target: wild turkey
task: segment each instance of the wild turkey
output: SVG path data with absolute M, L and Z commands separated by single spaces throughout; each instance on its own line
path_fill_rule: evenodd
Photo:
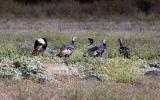
M 48 46 L 47 39 L 45 38 L 40 38 L 36 40 L 35 39 L 34 47 L 34 51 L 33 49 L 32 55 L 39 55 L 41 52 L 42 56 L 44 52 L 45 51 L 47 46 Z
M 86 49 L 83 55 L 85 57 L 87 53 L 87 51 L 88 49 L 94 47 L 95 45 L 96 47 L 95 42 L 92 38 L 88 38 L 88 41 Z
M 76 44 L 75 43 L 76 37 L 72 37 L 72 40 L 70 44 L 66 44 L 61 47 L 60 52 L 56 55 L 61 58 L 61 57 L 65 57 L 66 58 L 70 56 L 74 51 L 76 48 Z
M 95 42 L 92 38 L 88 38 L 89 44 L 88 43 L 89 46 L 94 44 Z
M 119 38 L 118 41 L 120 46 L 119 49 L 119 53 L 122 57 L 126 58 L 130 58 L 130 49 L 126 46 L 123 44 L 122 39 Z
M 99 46 L 95 46 L 91 48 L 90 47 L 87 51 L 88 56 L 97 57 L 101 57 L 107 48 L 106 40 L 103 40 L 101 44 Z

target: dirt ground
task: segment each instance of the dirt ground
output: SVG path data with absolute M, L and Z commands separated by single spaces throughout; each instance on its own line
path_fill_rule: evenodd
M 86 21 L 84 22 L 80 21 L 76 21 L 52 19 L 35 19 L 31 18 L 33 19 L 0 19 L 0 33 L 18 33 L 25 32 L 23 33 L 38 32 L 47 32 L 45 31 L 54 32 L 73 33 L 77 33 L 96 32 L 115 32 L 134 33 L 140 33 L 151 34 L 155 33 L 155 34 L 159 33 L 160 29 L 160 21 L 111 21 L 107 20 L 91 21 Z

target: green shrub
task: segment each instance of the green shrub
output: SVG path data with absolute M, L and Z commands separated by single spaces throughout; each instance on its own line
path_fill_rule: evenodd
M 14 60 L 9 62 L 14 64 L 14 67 L 10 66 L 6 67 L 2 66 L 0 66 L 0 76 L 3 77 L 8 77 L 20 79 L 21 78 L 25 78 L 37 81 L 44 82 L 52 80 L 52 76 L 48 74 L 48 71 L 47 73 L 46 69 L 40 61 L 40 58 L 34 57 L 33 58 L 29 57 L 21 56 L 23 57 L 12 59 Z M 7 62 L 6 64 L 8 64 Z

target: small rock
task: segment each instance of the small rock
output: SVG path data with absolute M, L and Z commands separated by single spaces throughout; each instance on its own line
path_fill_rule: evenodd
M 88 80 L 92 80 L 103 81 L 110 80 L 111 78 L 105 74 L 98 73 L 94 73 L 94 74 L 89 75 L 84 78 Z

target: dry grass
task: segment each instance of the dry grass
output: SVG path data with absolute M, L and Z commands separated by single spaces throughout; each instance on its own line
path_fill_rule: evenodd
M 0 90 L 1 99 L 4 100 L 9 100 L 7 99 L 14 100 L 114 100 L 152 100 L 158 100 L 160 96 L 159 91 L 160 93 L 160 85 L 158 84 L 160 79 L 159 77 L 145 77 L 137 80 L 132 84 L 123 83 L 109 82 L 102 82 L 92 81 L 80 80 L 76 78 L 66 79 L 64 79 L 57 84 L 47 83 L 49 84 L 42 84 L 34 83 L 28 80 L 18 81 L 6 79 L 1 79 L 0 81 L 0 85 L 1 89 Z

